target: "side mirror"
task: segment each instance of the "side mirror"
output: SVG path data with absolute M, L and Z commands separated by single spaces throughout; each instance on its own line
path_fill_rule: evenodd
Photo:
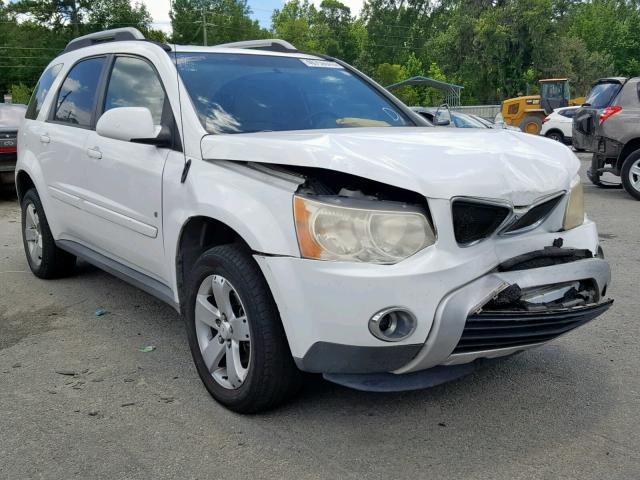
M 451 124 L 450 120 L 446 119 L 442 119 L 437 121 L 434 123 L 438 126 L 448 126 Z
M 170 142 L 170 133 L 167 129 L 154 125 L 151 113 L 148 108 L 140 107 L 121 107 L 108 110 L 99 119 L 96 126 L 96 132 L 101 136 L 118 140 L 162 146 L 167 146 Z

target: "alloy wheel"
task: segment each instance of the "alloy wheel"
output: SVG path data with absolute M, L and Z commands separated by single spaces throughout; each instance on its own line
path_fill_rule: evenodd
M 24 230 L 24 234 L 27 244 L 28 252 L 32 263 L 36 268 L 39 267 L 42 262 L 42 251 L 43 241 L 39 216 L 33 203 L 29 203 L 26 209 L 25 225 Z
M 251 351 L 251 342 L 248 318 L 240 297 L 233 285 L 224 277 L 219 275 L 209 275 L 200 285 L 196 299 L 195 314 L 195 329 L 199 347 L 204 363 L 215 381 L 226 389 L 238 389 L 243 383 L 249 374 Z
M 640 157 L 630 167 L 628 175 L 630 183 L 636 191 L 640 191 Z

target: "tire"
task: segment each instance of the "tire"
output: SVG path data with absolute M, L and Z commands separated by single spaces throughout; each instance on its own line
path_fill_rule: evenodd
M 75 271 L 76 257 L 57 247 L 53 238 L 43 207 L 36 190 L 32 188 L 26 192 L 21 202 L 22 230 L 23 245 L 30 269 L 37 277 L 44 279 L 50 279 L 64 277 L 71 275 Z
M 633 197 L 637 200 L 640 200 L 640 150 L 636 150 L 627 157 L 624 162 L 621 171 L 621 178 L 624 189 Z
M 521 122 L 519 126 L 522 132 L 538 135 L 540 133 L 542 126 L 542 120 L 539 116 L 535 115 L 527 115 Z
M 266 282 L 258 266 L 246 248 L 236 243 L 214 247 L 202 254 L 196 262 L 187 282 L 185 318 L 189 344 L 196 368 L 204 385 L 214 399 L 231 410 L 241 413 L 256 413 L 276 407 L 293 396 L 299 388 L 301 373 L 294 364 L 277 308 Z
M 554 131 L 547 132 L 545 136 L 550 139 L 554 140 L 563 144 L 565 143 L 565 139 L 563 134 L 559 131 L 553 130 Z

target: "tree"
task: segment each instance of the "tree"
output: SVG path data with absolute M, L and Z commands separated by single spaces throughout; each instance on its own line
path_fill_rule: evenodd
M 251 10 L 246 0 L 174 0 L 170 15 L 173 32 L 172 41 L 183 44 L 203 44 L 212 45 L 230 42 L 267 37 L 268 31 L 262 29 L 257 21 L 250 18 Z
M 132 5 L 129 0 L 99 0 L 91 2 L 91 8 L 87 13 L 88 22 L 91 29 L 96 31 L 127 26 L 135 27 L 144 33 L 149 29 L 152 19 L 145 5 L 141 3 L 136 3 Z
M 307 0 L 290 0 L 279 10 L 275 10 L 272 17 L 272 27 L 274 35 L 290 42 L 300 49 L 306 51 L 322 53 L 340 58 L 348 62 L 353 62 L 359 57 L 363 41 L 363 36 L 367 34 L 362 22 L 356 22 L 347 6 L 337 0 L 323 0 L 318 9 Z
M 291 42 L 297 48 L 304 51 L 319 51 L 319 45 L 312 31 L 312 27 L 317 17 L 317 11 L 314 5 L 307 0 L 291 0 L 286 2 L 282 9 L 275 9 L 272 16 L 272 28 L 275 36 Z

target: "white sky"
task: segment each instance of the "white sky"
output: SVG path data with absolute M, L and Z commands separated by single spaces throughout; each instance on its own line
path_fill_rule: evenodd
M 170 33 L 170 20 L 169 16 L 170 4 L 170 0 L 141 0 L 147 7 L 154 21 L 154 27 Z M 264 24 L 269 19 L 274 8 L 278 8 L 284 4 L 284 0 L 249 0 L 249 3 L 254 13 L 254 17 L 260 20 L 263 26 L 268 26 Z M 365 0 L 340 0 L 350 8 L 353 14 L 358 14 Z M 321 4 L 321 0 L 312 0 L 317 5 Z

